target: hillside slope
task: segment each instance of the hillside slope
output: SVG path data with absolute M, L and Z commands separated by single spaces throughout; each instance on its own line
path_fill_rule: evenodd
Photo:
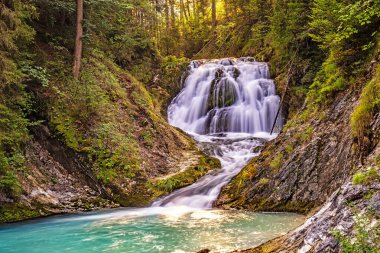
M 125 206 L 146 206 L 155 199 L 185 185 L 191 184 L 208 171 L 219 167 L 219 162 L 203 154 L 186 134 L 172 127 L 163 119 L 155 108 L 148 92 L 141 84 L 126 72 L 104 58 L 97 62 L 94 56 L 85 68 L 89 71 L 81 73 L 83 77 L 80 82 L 74 82 L 62 76 L 49 82 L 48 87 L 43 87 L 35 80 L 31 81 L 28 88 L 34 98 L 33 111 L 30 116 L 36 124 L 30 127 L 30 139 L 21 147 L 24 154 L 24 165 L 16 173 L 16 181 L 12 187 L 3 187 L 0 195 L 1 207 L 1 221 L 10 221 L 53 213 L 89 210 L 102 207 Z M 86 102 L 81 98 L 86 94 Z

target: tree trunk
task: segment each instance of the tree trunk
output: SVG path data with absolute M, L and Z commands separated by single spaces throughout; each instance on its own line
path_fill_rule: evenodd
M 188 16 L 186 10 L 186 8 L 184 4 L 184 0 L 180 0 L 180 4 L 182 11 L 183 14 L 187 23 L 188 19 L 189 21 Z
M 216 27 L 217 23 L 216 18 L 216 0 L 212 0 L 212 31 L 215 32 Z
M 75 79 L 78 80 L 79 78 L 80 70 L 81 66 L 82 48 L 83 40 L 82 42 L 83 32 L 83 28 L 82 24 L 83 20 L 83 0 L 76 0 L 77 4 L 76 5 L 76 33 L 75 46 L 74 57 L 73 74 Z
M 176 21 L 175 14 L 175 10 L 174 1 L 172 0 L 169 1 L 170 7 L 170 21 L 171 19 L 170 23 L 171 29 L 174 30 L 176 25 L 175 23 Z
M 199 27 L 199 17 L 198 13 L 199 14 L 197 5 L 195 0 L 192 0 L 193 4 L 193 8 L 194 22 L 195 25 L 193 26 L 197 28 Z
M 165 39 L 166 53 L 168 56 L 169 52 L 169 41 L 170 27 L 169 4 L 168 0 L 165 0 L 165 18 L 166 22 L 165 33 L 164 37 Z

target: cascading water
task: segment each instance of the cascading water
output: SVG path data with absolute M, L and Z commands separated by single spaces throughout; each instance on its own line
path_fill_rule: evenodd
M 268 65 L 265 63 L 254 62 L 252 58 L 243 58 L 239 59 L 229 59 L 207 62 L 193 61 L 190 66 L 189 75 L 184 83 L 184 88 L 171 104 L 168 109 L 169 123 L 188 132 L 200 134 L 227 132 L 244 133 L 270 132 L 273 125 L 279 104 L 279 98 L 275 93 L 275 86 L 273 80 L 269 79 L 269 74 Z
M 259 137 L 270 138 L 269 133 L 273 127 L 279 104 L 279 98 L 275 93 L 274 81 L 269 78 L 268 64 L 256 62 L 251 58 L 242 58 L 238 59 L 225 59 L 206 62 L 198 61 L 193 61 L 190 65 L 188 76 L 184 82 L 182 92 L 173 100 L 168 109 L 169 123 L 191 134 L 199 143 L 203 150 L 207 146 L 210 154 L 221 160 L 222 169 L 206 176 L 194 184 L 179 190 L 153 204 L 153 206 L 187 206 L 193 208 L 209 209 L 218 196 L 223 186 L 230 181 L 253 156 L 258 155 L 252 150 L 263 142 Z M 278 128 L 282 125 L 279 119 L 276 123 Z
M 273 123 L 280 99 L 275 94 L 273 81 L 269 80 L 267 64 L 254 62 L 245 59 L 202 62 L 198 61 L 192 62 L 190 70 L 183 89 L 169 107 L 169 122 L 190 133 L 199 143 L 200 148 L 221 160 L 222 168 L 207 175 L 194 184 L 178 190 L 147 208 L 127 208 L 73 216 L 55 217 L 32 222 L 0 226 L 0 248 L 3 253 L 46 252 L 56 253 L 69 252 L 112 252 L 149 253 L 153 252 L 172 253 L 196 252 L 206 248 L 219 252 L 229 252 L 239 249 L 249 248 L 267 241 L 286 232 L 300 224 L 304 218 L 294 214 L 266 213 L 252 213 L 241 211 L 210 210 L 221 189 L 247 162 L 252 156 L 256 155 L 255 148 L 263 142 L 263 137 L 272 138 L 268 133 Z

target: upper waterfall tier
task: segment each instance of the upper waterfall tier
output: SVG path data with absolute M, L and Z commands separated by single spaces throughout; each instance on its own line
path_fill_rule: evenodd
M 195 61 L 191 62 L 188 75 L 183 84 L 183 89 L 170 105 L 168 111 L 169 123 L 186 131 L 201 134 L 228 132 L 250 133 L 263 132 L 270 132 L 273 125 L 278 108 L 280 99 L 276 94 L 274 82 L 270 78 L 268 66 L 266 63 L 256 62 L 251 58 L 242 58 L 238 59 L 227 59 L 208 61 Z M 281 124 L 279 119 L 276 123 L 279 128 Z

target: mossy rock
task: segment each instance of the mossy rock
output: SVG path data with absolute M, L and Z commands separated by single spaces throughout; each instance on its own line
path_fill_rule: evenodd
M 0 207 L 0 223 L 6 223 L 19 221 L 28 219 L 35 218 L 42 216 L 42 210 L 37 209 L 33 209 L 25 205 L 21 204 L 2 204 Z
M 158 197 L 169 194 L 175 190 L 192 184 L 202 177 L 210 171 L 221 167 L 221 163 L 218 159 L 204 155 L 199 158 L 198 164 L 194 166 L 189 168 L 184 171 L 166 179 L 156 181 L 152 181 L 146 184 L 153 191 L 155 196 Z

